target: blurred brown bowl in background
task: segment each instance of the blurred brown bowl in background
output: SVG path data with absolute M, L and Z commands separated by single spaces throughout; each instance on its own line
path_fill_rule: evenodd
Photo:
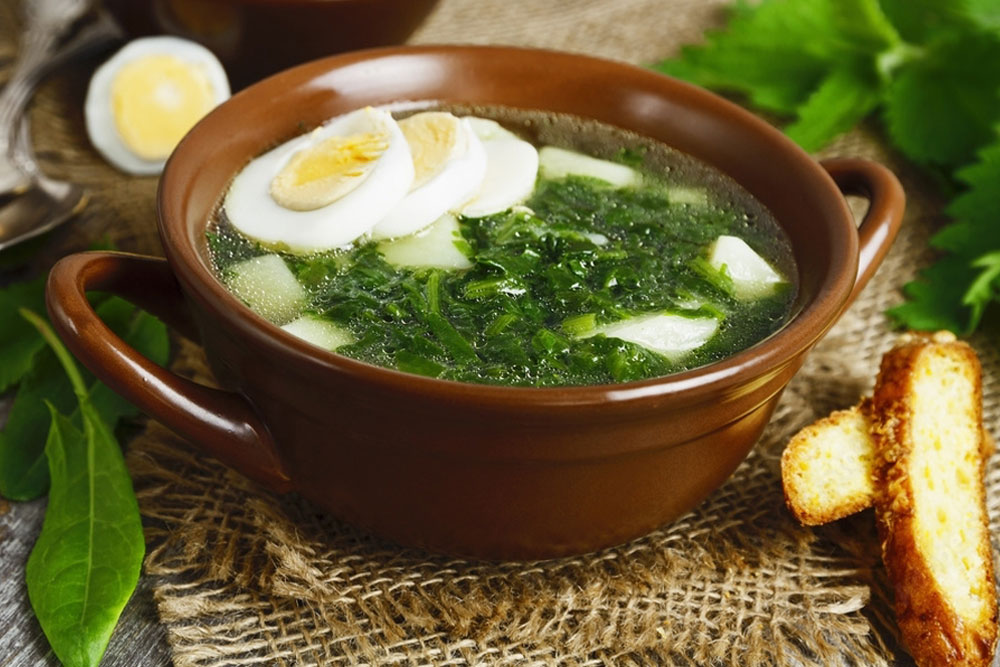
M 363 48 L 403 43 L 436 5 L 438 0 L 104 0 L 104 4 L 132 37 L 155 34 L 169 34 L 199 42 L 213 51 L 223 63 L 235 89 L 241 88 L 259 79 L 293 65 L 327 55 Z

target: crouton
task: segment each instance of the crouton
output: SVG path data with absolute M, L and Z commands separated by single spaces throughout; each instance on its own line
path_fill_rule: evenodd
M 786 505 L 801 524 L 813 526 L 825 524 L 845 517 L 871 507 L 874 501 L 874 477 L 875 445 L 871 437 L 872 419 L 871 398 L 864 398 L 859 404 L 848 409 L 838 411 L 804 428 L 794 435 L 784 450 L 781 461 L 781 472 Z M 995 449 L 995 442 L 985 429 L 982 436 L 983 460 L 988 460 Z
M 871 399 L 865 398 L 858 405 L 846 410 L 840 410 L 804 428 L 793 436 L 783 453 L 781 461 L 781 471 L 786 503 L 792 513 L 803 525 L 820 525 L 842 518 L 871 506 L 874 492 L 873 470 L 874 464 L 874 445 L 870 437 Z
M 875 505 L 884 562 L 894 590 L 895 612 L 903 642 L 919 666 L 954 665 L 990 665 L 997 637 L 997 604 L 983 481 L 986 445 L 982 428 L 981 369 L 973 349 L 949 335 L 937 334 L 933 337 L 909 336 L 884 356 L 872 403 L 872 434 L 875 447 Z

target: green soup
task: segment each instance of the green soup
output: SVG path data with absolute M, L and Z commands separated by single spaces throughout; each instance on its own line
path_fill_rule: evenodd
M 345 248 L 302 257 L 266 248 L 238 234 L 221 209 L 207 236 L 212 259 L 220 279 L 262 316 L 319 345 L 358 360 L 411 373 L 465 382 L 533 386 L 608 384 L 662 376 L 717 361 L 763 340 L 787 322 L 796 294 L 796 270 L 787 238 L 765 207 L 725 175 L 669 147 L 608 126 L 564 116 L 489 108 L 455 110 L 496 119 L 537 146 L 560 146 L 629 166 L 642 175 L 638 183 L 619 188 L 597 177 L 547 169 L 544 158 L 533 194 L 513 209 L 483 218 L 458 217 L 455 227 L 437 225 L 410 238 L 378 243 L 362 240 Z M 745 281 L 734 258 L 749 251 L 750 264 L 764 262 L 778 278 Z M 260 287 L 280 293 L 272 302 L 249 296 Z M 448 247 L 442 256 L 429 258 L 428 244 Z

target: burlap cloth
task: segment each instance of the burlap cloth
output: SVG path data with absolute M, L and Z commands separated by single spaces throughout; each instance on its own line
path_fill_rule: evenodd
M 897 646 L 871 511 L 823 528 L 800 528 L 784 508 L 779 477 L 779 455 L 790 433 L 831 410 L 847 406 L 871 387 L 879 358 L 893 338 L 882 312 L 900 299 L 899 288 L 928 258 L 925 241 L 942 214 L 934 188 L 863 128 L 838 140 L 826 154 L 870 157 L 890 165 L 903 180 L 910 199 L 904 229 L 877 276 L 792 381 L 761 441 L 731 479 L 702 505 L 673 524 L 629 544 L 590 555 L 537 563 L 482 563 L 431 555 L 383 542 L 322 514 L 300 498 L 269 496 L 154 423 L 130 445 L 128 459 L 147 526 L 148 550 L 143 576 L 153 577 L 156 602 L 178 667 L 237 665 L 354 665 L 844 664 L 875 665 L 909 661 Z M 575 50 L 642 64 L 664 58 L 722 21 L 721 2 L 693 0 L 444 0 L 413 41 L 500 42 Z M 35 265 L 105 235 L 123 249 L 159 253 L 153 214 L 154 179 L 125 178 L 98 160 L 83 138 L 81 103 L 92 63 L 82 63 L 45 85 L 32 112 L 35 139 L 49 172 L 88 184 L 95 196 L 80 222 L 48 241 Z M 985 414 L 996 433 L 998 360 L 995 348 L 981 338 L 974 341 L 986 366 Z M 180 342 L 174 367 L 195 377 L 205 378 L 204 363 L 195 345 Z M 9 64 L 14 1 L 0 3 L 0 62 Z M 989 472 L 990 514 L 996 520 L 1000 493 L 1000 469 L 994 464 Z

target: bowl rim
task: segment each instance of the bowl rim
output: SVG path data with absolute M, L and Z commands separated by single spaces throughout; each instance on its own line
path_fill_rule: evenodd
M 246 88 L 215 109 L 190 131 L 168 159 L 157 190 L 157 225 L 166 258 L 188 299 L 195 299 L 202 308 L 261 347 L 283 356 L 311 372 L 335 373 L 389 392 L 482 407 L 516 407 L 539 411 L 563 408 L 662 404 L 664 399 L 683 404 L 709 398 L 718 399 L 720 391 L 740 386 L 741 382 L 774 375 L 793 363 L 826 333 L 846 307 L 857 276 L 859 244 L 855 221 L 842 192 L 821 165 L 776 128 L 738 105 L 699 87 L 638 66 L 575 53 L 523 47 L 466 45 L 421 45 L 367 49 L 330 56 L 287 69 Z M 358 63 L 409 56 L 473 58 L 483 56 L 499 59 L 514 55 L 538 57 L 579 65 L 612 68 L 619 73 L 661 87 L 665 95 L 680 94 L 716 110 L 732 124 L 739 124 L 760 135 L 816 180 L 815 200 L 840 208 L 845 233 L 837 233 L 829 249 L 831 270 L 822 276 L 813 299 L 805 302 L 787 323 L 762 341 L 715 362 L 679 373 L 626 383 L 546 387 L 478 384 L 420 376 L 359 361 L 313 346 L 259 317 L 226 289 L 205 264 L 198 249 L 192 244 L 177 197 L 187 192 L 187 164 L 196 157 L 208 158 L 207 151 L 198 147 L 208 120 L 276 87 L 317 83 L 328 72 Z

